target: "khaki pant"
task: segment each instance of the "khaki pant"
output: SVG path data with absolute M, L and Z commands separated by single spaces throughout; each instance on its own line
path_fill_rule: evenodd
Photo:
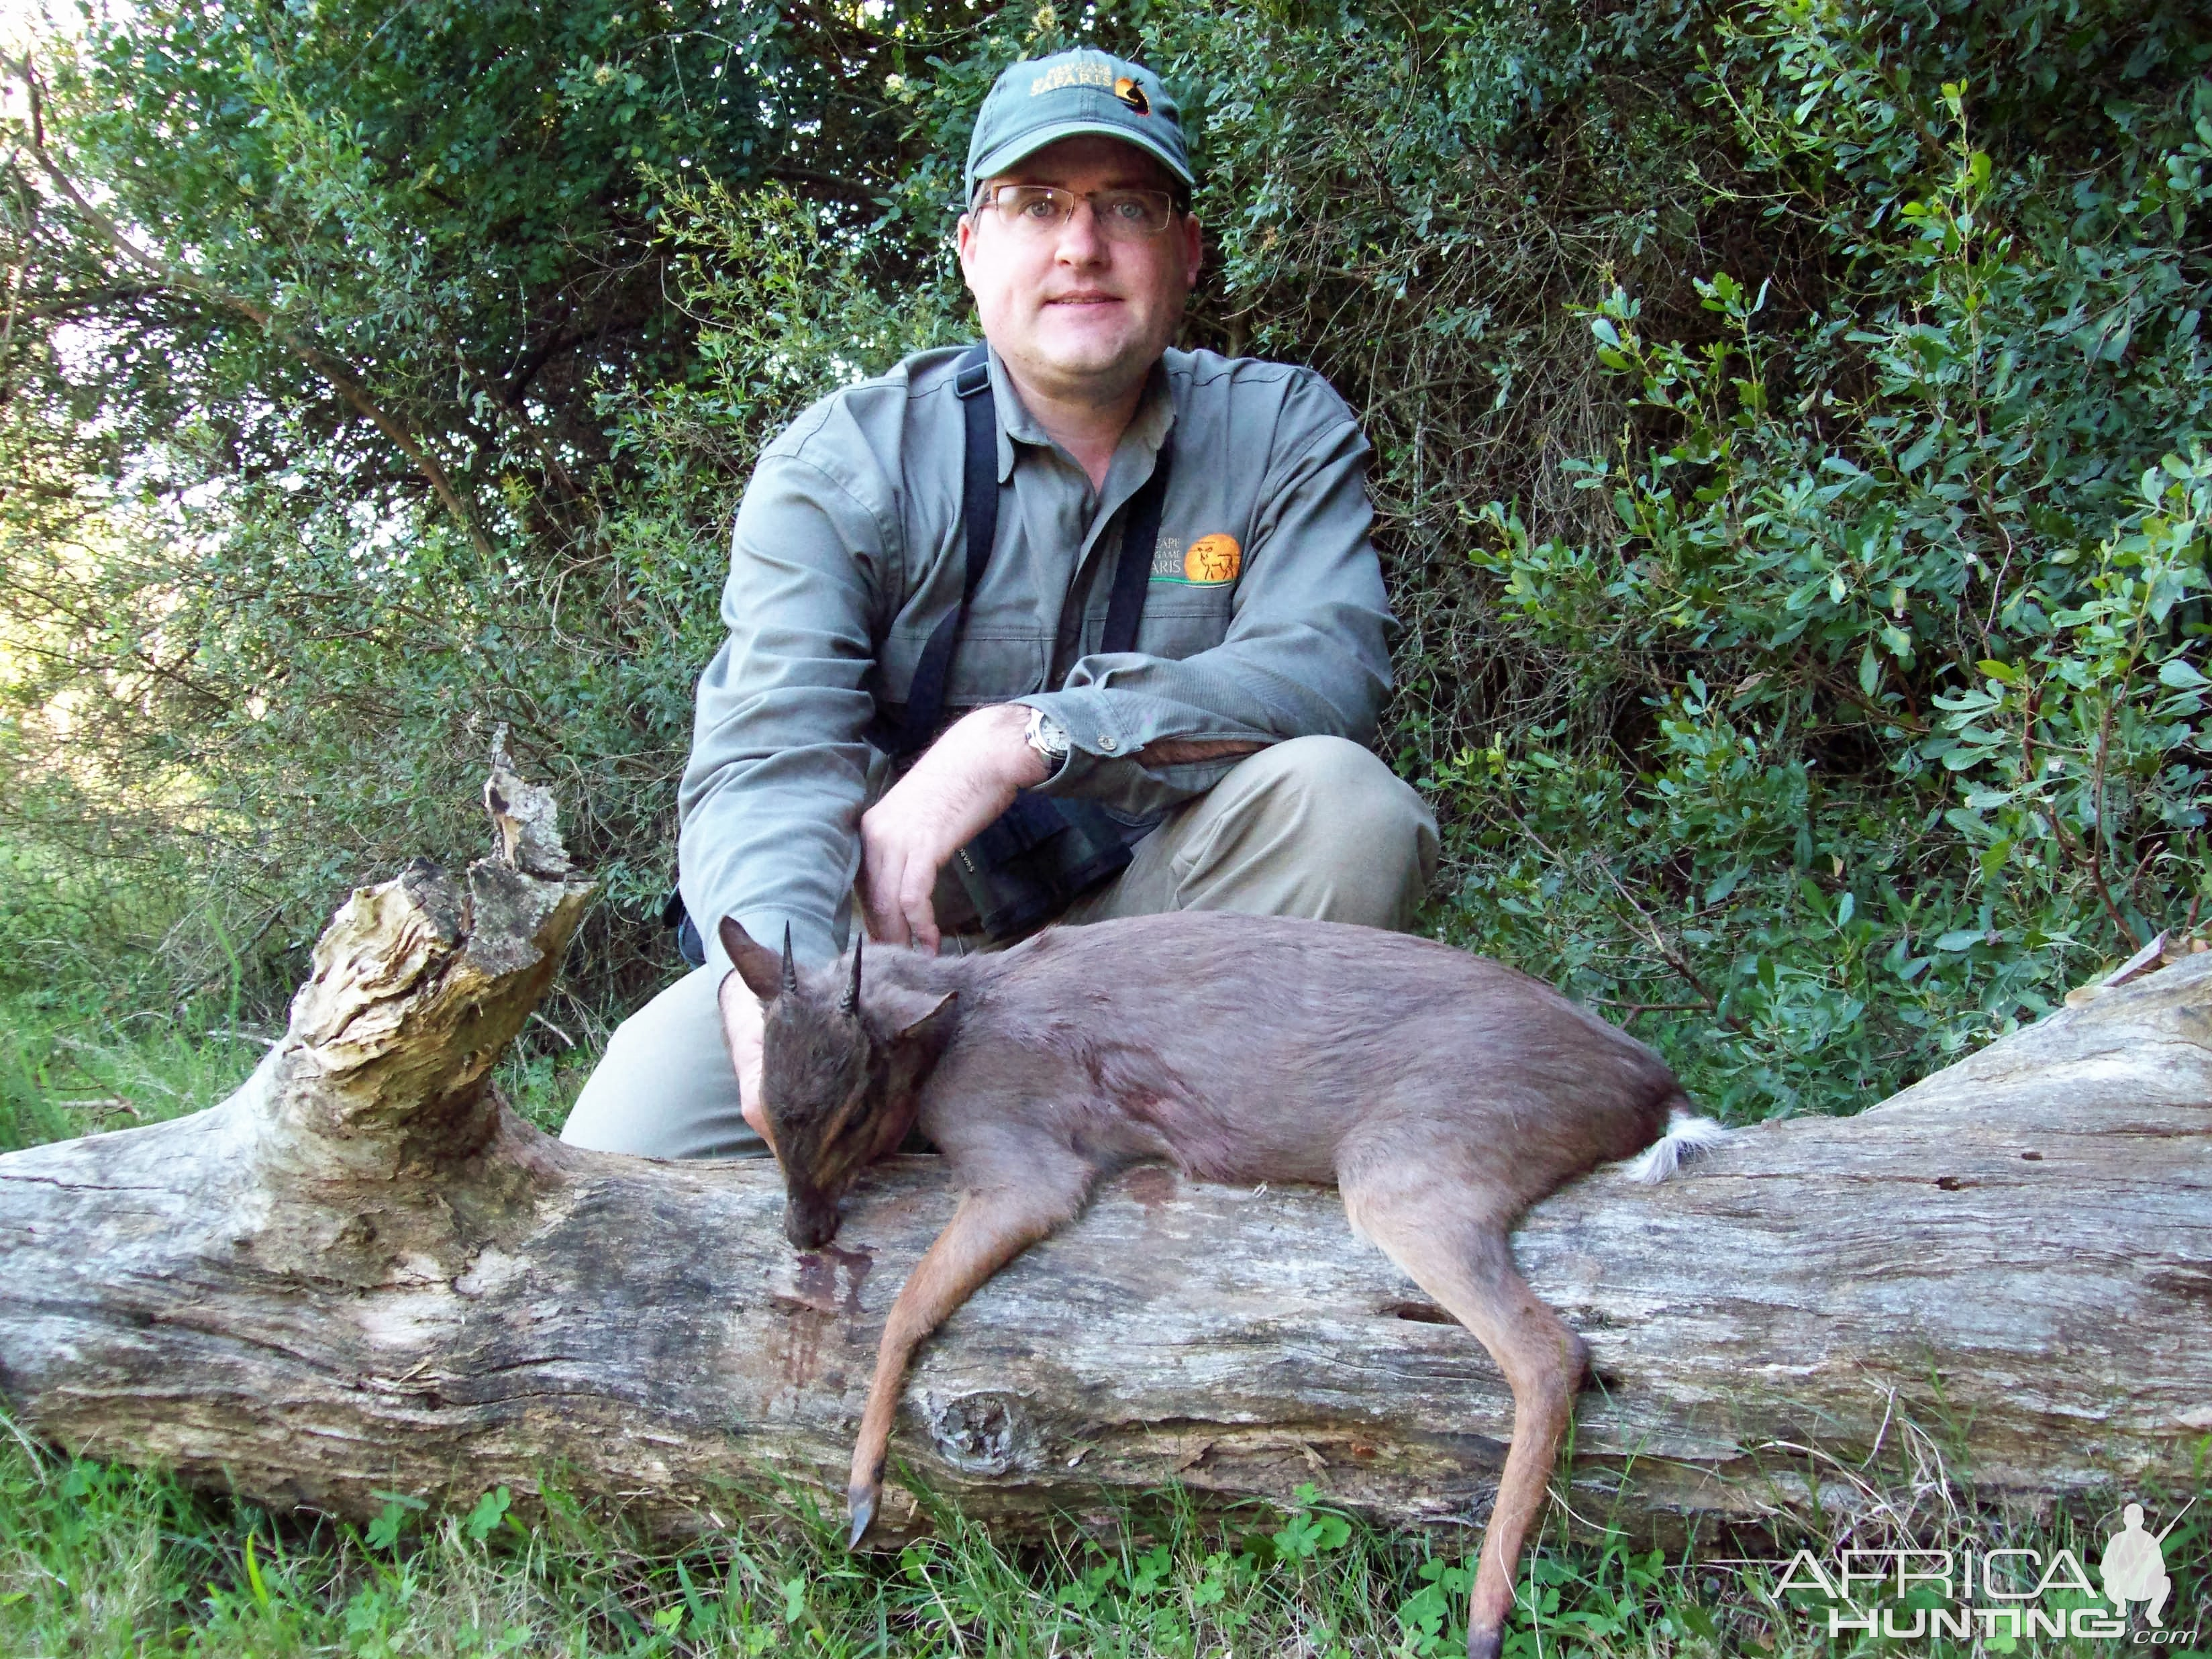
M 1133 861 L 1114 881 L 1075 902 L 1060 920 L 1073 924 L 1189 908 L 1313 918 L 1400 929 L 1408 927 L 1434 870 L 1438 850 L 1435 820 L 1420 797 L 1367 750 L 1342 738 L 1309 736 L 1273 745 L 1238 763 L 1212 791 L 1177 808 L 1135 848 Z M 678 981 L 617 1029 L 562 1128 L 562 1140 L 586 1147 L 665 1159 L 763 1156 L 766 1148 L 744 1121 L 716 1002 L 720 975 L 703 968 Z M 946 940 L 947 951 L 977 942 Z

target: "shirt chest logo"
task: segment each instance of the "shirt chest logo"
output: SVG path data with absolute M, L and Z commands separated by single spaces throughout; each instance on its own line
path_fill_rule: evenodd
M 1223 586 L 1235 582 L 1242 569 L 1242 549 L 1237 540 L 1224 532 L 1214 532 L 1186 543 L 1179 538 L 1162 534 L 1156 543 L 1150 580 L 1194 586 Z

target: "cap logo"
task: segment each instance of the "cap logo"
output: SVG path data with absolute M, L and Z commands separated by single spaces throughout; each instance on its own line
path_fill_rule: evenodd
M 1115 80 L 1113 88 L 1115 98 L 1139 116 L 1150 116 L 1152 108 L 1142 86 L 1132 78 L 1124 76 Z
M 1035 97 L 1067 88 L 1088 86 L 1112 89 L 1115 83 L 1109 64 L 1101 59 L 1085 58 L 1055 65 L 1046 72 L 1033 78 L 1029 87 L 1029 96 Z

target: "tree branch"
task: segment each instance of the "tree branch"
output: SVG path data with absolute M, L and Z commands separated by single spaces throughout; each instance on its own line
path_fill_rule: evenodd
M 372 424 L 405 454 L 482 555 L 489 558 L 496 552 L 441 464 L 399 416 L 386 410 L 349 368 L 288 325 L 271 310 L 240 295 L 209 283 L 173 266 L 158 253 L 137 245 L 111 216 L 94 206 L 48 153 L 44 142 L 42 87 L 28 54 L 12 66 L 25 78 L 30 97 L 33 155 L 54 187 L 71 203 L 94 232 L 118 254 L 169 289 L 191 295 L 252 321 L 329 384 L 349 407 Z

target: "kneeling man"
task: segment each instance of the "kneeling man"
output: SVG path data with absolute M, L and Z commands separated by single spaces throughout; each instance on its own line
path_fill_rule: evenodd
M 1199 907 L 1406 927 L 1436 861 L 1436 824 L 1421 799 L 1367 750 L 1388 688 L 1387 611 L 1364 482 L 1369 449 L 1346 404 L 1310 369 L 1170 349 L 1202 258 L 1190 167 L 1174 100 L 1148 69 L 1088 50 L 1013 66 L 986 99 L 969 153 L 957 248 L 987 345 L 926 352 L 811 407 L 763 452 L 738 514 L 723 611 L 730 636 L 703 676 L 680 805 L 680 888 L 707 961 L 618 1029 L 562 1132 L 570 1143 L 661 1158 L 733 1157 L 760 1151 L 760 1006 L 724 961 L 714 924 L 732 914 L 760 941 L 791 934 L 801 961 L 841 950 L 855 896 L 870 938 L 933 948 L 986 949 L 1039 927 Z

